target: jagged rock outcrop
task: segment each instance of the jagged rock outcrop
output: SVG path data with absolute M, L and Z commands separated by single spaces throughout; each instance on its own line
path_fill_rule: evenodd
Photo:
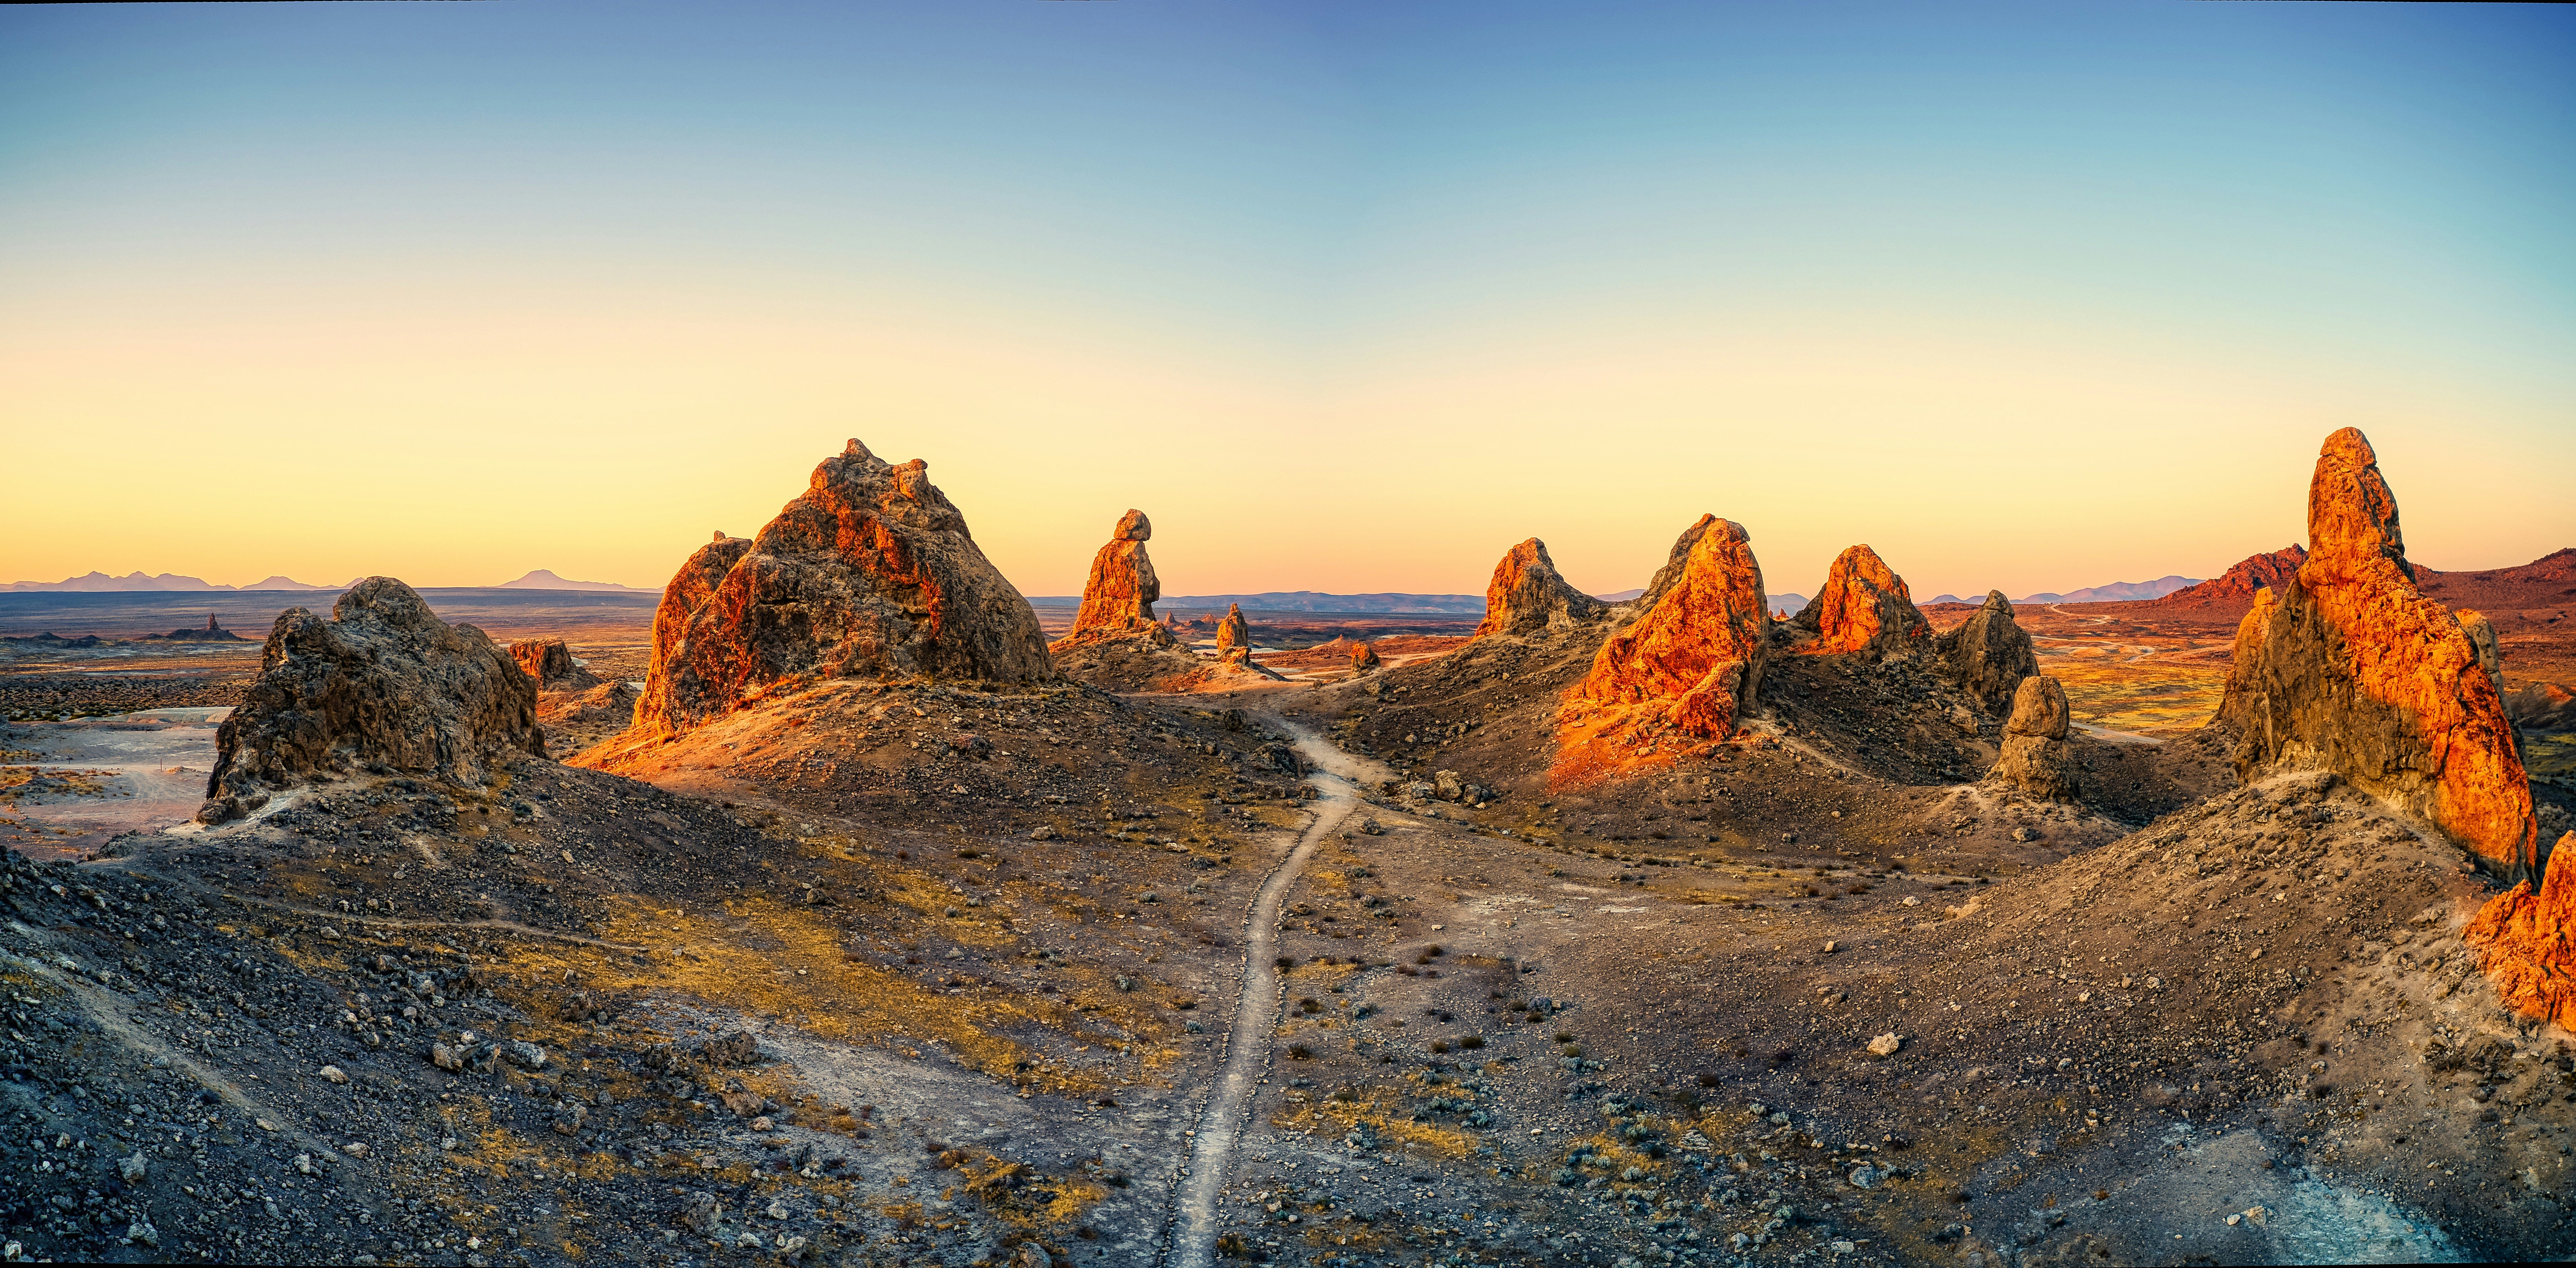
M 513 641 L 508 648 L 509 655 L 542 691 L 585 691 L 598 685 L 600 680 L 574 661 L 564 640 L 558 639 L 525 639 Z
M 2071 717 L 2062 684 L 2051 676 L 2035 675 L 2024 678 L 2016 690 L 2012 712 L 2004 727 L 2000 753 L 1986 780 L 2038 797 L 2071 803 L 2081 792 L 2068 739 Z
M 2308 553 L 2305 547 L 2293 544 L 2280 550 L 2251 556 L 2232 566 L 2220 576 L 2146 602 L 2165 607 L 2248 604 L 2252 602 L 2259 591 L 2279 587 L 2305 563 Z
M 2483 613 L 2470 609 L 2462 608 L 2454 611 L 2454 617 L 2470 641 L 2479 667 L 2488 677 L 2501 697 L 2503 693 L 2501 651 L 2496 632 L 2491 622 Z
M 2479 963 L 2508 1007 L 2524 1016 L 2557 1022 L 2561 1027 L 2576 1028 L 2576 847 L 2576 833 L 2560 837 L 2546 864 L 2543 883 L 2536 894 L 2526 879 L 2484 905 L 2464 931 L 2464 940 L 2479 953 Z
M 2220 716 L 2239 736 L 2234 756 L 2240 775 L 2275 766 L 2306 766 L 2340 773 L 2355 786 L 2436 826 L 2510 880 L 2535 876 L 2537 821 L 2529 785 L 2496 684 L 2480 666 L 2477 647 L 2451 611 L 2420 592 L 2404 551 L 2396 503 L 2363 433 L 2347 427 L 2326 439 L 2311 480 L 2308 560 L 2285 584 L 2267 589 L 2241 623 Z
M 327 620 L 299 606 L 280 613 L 263 649 L 261 674 L 217 732 L 217 757 L 200 820 L 218 823 L 265 799 L 268 792 L 364 769 L 424 775 L 476 787 L 515 755 L 543 753 L 543 739 L 535 718 L 536 684 L 476 626 L 442 622 L 415 592 L 398 580 L 375 576 L 341 594 Z
M 1230 603 L 1227 612 L 1217 625 L 1215 644 L 1220 653 L 1239 648 L 1250 649 L 1252 642 L 1248 622 L 1243 615 L 1238 604 Z
M 1768 656 L 1768 622 L 1761 575 L 1744 529 L 1728 521 L 1706 515 L 1684 532 L 1673 560 L 1647 591 L 1655 600 L 1641 615 L 1605 640 L 1585 678 L 1567 693 L 1559 715 L 1560 752 L 1553 777 L 1558 783 L 1579 782 L 1669 760 L 1684 753 L 1705 752 L 1730 734 L 1740 716 L 1753 707 Z
M 1365 674 L 1378 670 L 1382 665 L 1382 660 L 1372 644 L 1367 642 L 1354 640 L 1350 645 L 1349 656 L 1352 668 L 1355 674 Z
M 1072 629 L 1049 646 L 1054 651 L 1106 640 L 1136 640 L 1172 647 L 1178 642 L 1154 613 L 1153 604 L 1160 599 L 1159 583 L 1145 546 L 1151 535 L 1150 522 L 1141 511 L 1130 508 L 1114 527 L 1112 540 L 1096 552 Z
M 1793 651 L 1800 654 L 1841 654 L 1864 653 L 1875 659 L 1908 655 L 1931 644 L 1931 627 L 1912 601 L 1907 586 L 1868 545 L 1850 546 L 1835 559 L 1822 590 L 1788 623 Z
M 1526 636 L 1568 629 L 1599 614 L 1604 605 L 1567 584 L 1554 567 L 1543 541 L 1534 537 L 1512 547 L 1498 563 L 1488 584 L 1486 615 L 1470 637 L 1504 634 Z
M 2512 694 L 2506 701 L 2507 714 L 2511 721 L 2522 729 L 2534 731 L 2557 731 L 2576 730 L 2576 693 L 2557 683 L 2534 683 Z
M 1994 713 L 2010 706 L 2022 681 L 2038 672 L 2035 650 L 2026 632 L 2018 626 L 2011 603 L 1998 591 L 1990 590 L 1980 609 L 1959 626 L 1939 635 L 1934 645 L 1953 679 Z
M 655 646 L 636 725 L 673 735 L 784 690 L 830 678 L 938 678 L 1015 688 L 1056 679 L 1034 610 L 975 546 L 961 512 L 928 480 L 922 460 L 890 466 L 856 440 L 814 469 L 808 489 L 751 539 L 718 539 L 691 556 L 667 586 L 654 620 Z

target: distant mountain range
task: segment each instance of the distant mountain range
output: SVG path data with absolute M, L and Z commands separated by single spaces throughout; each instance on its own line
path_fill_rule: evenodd
M 2112 583 L 2065 593 L 2041 592 L 2012 599 L 2016 603 L 2069 603 L 2137 601 L 2157 599 L 2201 583 L 2201 579 L 2170 575 L 2153 581 Z M 1924 602 L 1931 603 L 1982 604 L 1984 596 L 1965 598 L 1945 593 Z
M 316 585 L 277 575 L 243 586 L 219 585 L 195 577 L 170 574 L 146 575 L 138 570 L 120 578 L 96 571 L 59 582 L 19 582 L 0 584 L 0 593 L 23 592 L 73 592 L 96 593 L 146 592 L 249 592 L 253 591 L 340 592 L 363 578 L 334 585 Z M 492 588 L 615 592 L 651 594 L 659 591 L 609 583 L 566 580 L 547 570 L 534 570 L 521 578 Z

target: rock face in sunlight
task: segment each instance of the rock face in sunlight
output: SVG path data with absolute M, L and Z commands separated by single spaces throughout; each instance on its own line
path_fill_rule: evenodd
M 1543 541 L 1533 537 L 1513 547 L 1497 564 L 1488 586 L 1485 616 L 1471 637 L 1500 634 L 1533 635 L 1570 628 L 1599 614 L 1603 605 L 1566 583 L 1553 565 Z
M 1820 592 L 1788 623 L 1793 637 L 1801 639 L 1791 649 L 1799 654 L 1841 654 L 1864 653 L 1876 659 L 1909 654 L 1930 644 L 1931 627 L 1911 600 L 1907 585 L 1864 543 L 1848 548 L 1837 557 Z
M 200 820 L 221 823 L 273 790 L 361 769 L 383 768 L 477 786 L 512 755 L 543 753 L 543 739 L 535 718 L 536 683 L 477 627 L 444 623 L 404 582 L 377 576 L 341 594 L 328 621 L 299 606 L 280 613 L 263 651 L 262 673 L 218 732 L 218 754 Z
M 1372 644 L 1362 641 L 1354 641 L 1350 644 L 1349 657 L 1354 674 L 1366 674 L 1382 667 L 1382 660 Z
M 2056 801 L 2074 801 L 2080 793 L 2068 737 L 2071 713 L 2061 684 L 2053 677 L 2035 674 L 2020 681 L 1997 761 L 1987 777 L 1988 782 L 2006 785 L 2033 796 Z
M 832 678 L 935 678 L 1024 687 L 1056 678 L 1034 610 L 977 548 L 959 511 L 927 478 L 922 460 L 889 466 L 853 438 L 844 452 L 817 466 L 807 489 L 752 539 L 715 540 L 691 557 L 668 584 L 654 619 L 653 657 L 636 725 L 673 735 L 782 691 Z
M 2482 667 L 2478 645 L 2445 605 L 2420 593 L 2404 553 L 2396 503 L 2363 433 L 2347 427 L 2326 439 L 2309 489 L 2309 558 L 2288 583 L 2267 589 L 2240 625 L 2221 715 L 2239 733 L 2234 758 L 2241 775 L 2266 767 L 2312 767 L 2341 773 L 2357 787 L 2431 823 L 2512 880 L 2535 875 L 2537 822 L 2530 789 L 2496 683 Z
M 510 656 L 541 690 L 587 690 L 598 685 L 600 680 L 575 662 L 565 642 L 559 639 L 525 639 L 512 642 L 508 649 Z
M 2000 711 L 2012 702 L 2023 679 L 2039 672 L 2031 639 L 2017 624 L 2011 603 L 1998 591 L 1990 591 L 1979 611 L 1935 641 L 1939 653 L 1960 685 L 1983 702 L 1990 712 Z
M 1160 597 L 1159 582 L 1144 544 L 1151 536 L 1150 522 L 1140 510 L 1129 509 L 1116 525 L 1111 541 L 1096 552 L 1072 630 L 1049 646 L 1056 651 L 1105 640 L 1139 640 L 1161 646 L 1177 646 L 1177 641 L 1155 614 L 1152 606 Z
M 1707 752 L 1730 734 L 1757 694 L 1768 655 L 1768 621 L 1760 571 L 1744 530 L 1731 522 L 1706 515 L 1682 534 L 1672 560 L 1646 593 L 1655 600 L 1635 620 L 1606 639 L 1585 677 L 1568 692 L 1559 714 L 1560 753 L 1551 780 L 1567 784 L 1664 764 L 1683 754 Z
M 1238 648 L 1249 649 L 1252 643 L 1248 622 L 1242 614 L 1239 604 L 1230 603 L 1226 614 L 1219 623 L 1216 633 L 1216 646 L 1221 654 Z
M 2551 852 L 2542 886 L 2536 894 L 2526 880 L 2484 905 L 2465 930 L 2465 940 L 2480 953 L 2479 963 L 2507 1005 L 2520 1014 L 2576 1029 L 2576 847 L 2576 834 L 2563 835 Z

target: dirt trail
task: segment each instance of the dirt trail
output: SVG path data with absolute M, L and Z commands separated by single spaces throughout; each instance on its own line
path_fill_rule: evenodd
M 1356 780 L 1388 777 L 1380 764 L 1343 752 L 1306 729 L 1270 716 L 1263 723 L 1286 734 L 1311 768 L 1310 779 L 1324 794 L 1313 806 L 1315 817 L 1289 856 L 1260 888 L 1247 919 L 1245 973 L 1223 1065 L 1197 1127 L 1187 1176 L 1182 1180 L 1170 1252 L 1164 1261 L 1176 1268 L 1212 1268 L 1220 1225 L 1216 1208 L 1259 1081 L 1271 1063 L 1271 1040 L 1283 993 L 1275 962 L 1277 925 L 1282 901 L 1321 844 L 1359 804 Z

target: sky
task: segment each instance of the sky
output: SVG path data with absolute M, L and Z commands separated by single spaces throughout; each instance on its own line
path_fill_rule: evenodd
M 393 575 L 423 586 L 492 584 L 531 570 L 656 587 L 715 529 L 749 536 L 853 435 L 890 460 L 923 457 L 992 560 L 1028 595 L 1072 594 L 1122 510 L 1146 509 L 1165 592 L 1477 592 L 1506 548 L 1538 535 L 1574 584 L 1599 593 L 1639 586 L 1702 511 L 1745 524 L 1773 592 L 1811 593 L 1836 552 L 1867 541 L 1923 595 L 2043 591 L 2219 570 L 2302 538 L 2308 466 L 2329 431 L 2363 427 L 2401 501 L 2411 557 L 2446 571 L 2520 564 L 2576 540 L 2576 13 L 2567 6 L 1371 3 L 1311 0 L 596 5 L 478 3 L 0 7 L 0 582 L 141 569 L 227 582 Z

